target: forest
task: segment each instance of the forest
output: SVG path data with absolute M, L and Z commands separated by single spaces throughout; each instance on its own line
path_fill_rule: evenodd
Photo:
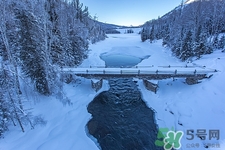
M 0 137 L 2 137 L 5 131 L 7 131 L 10 125 L 18 126 L 23 132 L 25 131 L 24 126 L 29 125 L 32 129 L 37 124 L 44 124 L 45 122 L 41 116 L 33 116 L 30 108 L 27 108 L 25 104 L 29 99 L 23 95 L 23 90 L 21 87 L 25 86 L 31 89 L 35 93 L 46 96 L 58 96 L 63 103 L 69 102 L 65 99 L 63 99 L 62 87 L 63 81 L 59 71 L 64 67 L 75 67 L 82 63 L 83 59 L 87 58 L 88 48 L 89 44 L 104 40 L 106 37 L 105 33 L 96 19 L 89 14 L 88 7 L 84 6 L 79 0 L 17 0 L 1 0 L 0 3 L 1 8 L 0 11 L 0 73 Z
M 202 55 L 211 53 L 215 50 L 220 50 L 224 51 L 225 47 L 225 35 L 224 37 L 225 29 L 225 0 L 199 0 L 188 4 L 186 4 L 182 1 L 180 6 L 177 7 L 173 10 L 161 17 L 157 19 L 151 20 L 145 23 L 142 30 L 141 35 L 141 40 L 144 41 L 148 40 L 152 43 L 156 40 L 163 39 L 163 45 L 171 49 L 174 56 L 178 57 L 183 61 L 190 61 L 190 62 L 194 59 L 199 59 Z

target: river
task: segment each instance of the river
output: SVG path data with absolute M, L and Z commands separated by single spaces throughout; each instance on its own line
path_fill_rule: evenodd
M 109 81 L 110 89 L 101 93 L 94 98 L 92 102 L 88 106 L 88 112 L 92 114 L 92 118 L 87 124 L 88 130 L 91 135 L 96 138 L 98 143 L 102 150 L 160 150 L 164 148 L 155 146 L 155 141 L 157 138 L 157 125 L 155 124 L 154 113 L 151 108 L 147 107 L 146 103 L 142 100 L 142 96 L 137 86 L 137 83 L 131 78 L 117 78 L 115 79 L 110 79 Z M 117 55 L 106 58 L 102 58 L 106 63 L 107 67 L 131 67 L 141 62 L 142 60 L 136 57 L 132 56 L 122 56 Z

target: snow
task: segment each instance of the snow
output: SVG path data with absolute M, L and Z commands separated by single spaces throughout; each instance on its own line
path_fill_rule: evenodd
M 220 70 L 220 72 L 214 74 L 214 75 L 211 79 L 205 80 L 202 83 L 194 85 L 189 85 L 182 83 L 185 82 L 181 79 L 174 81 L 171 79 L 164 80 L 158 82 L 159 88 L 157 94 L 151 93 L 146 90 L 143 85 L 142 81 L 139 80 L 139 87 L 148 106 L 153 108 L 156 113 L 156 120 L 159 127 L 163 128 L 167 127 L 168 128 L 175 127 L 176 130 L 180 130 L 185 132 L 190 129 L 194 129 L 196 134 L 196 130 L 201 129 L 206 129 L 207 131 L 212 129 L 216 129 L 220 130 L 220 141 L 206 139 L 206 141 L 202 141 L 195 137 L 195 140 L 189 141 L 184 138 L 182 140 L 183 149 L 189 149 L 185 147 L 188 144 L 197 143 L 201 144 L 206 143 L 214 144 L 221 143 L 221 146 L 224 145 L 225 133 L 225 128 L 223 127 L 225 122 L 224 118 L 225 116 L 225 104 L 224 106 L 225 95 L 224 91 L 225 87 L 223 80 L 225 74 L 224 70 L 225 66 L 225 54 L 220 52 L 221 51 L 217 51 L 212 54 L 204 56 L 201 60 L 194 61 L 194 64 L 205 65 L 210 68 Z M 215 148 L 219 150 L 219 149 L 224 150 L 224 148 Z M 181 125 L 178 125 L 178 121 Z M 201 149 L 204 149 L 202 145 Z
M 199 143 L 202 150 L 204 149 L 202 143 L 220 143 L 221 148 L 209 148 L 212 150 L 224 150 L 225 146 L 225 107 L 224 103 L 225 99 L 225 86 L 224 82 L 225 70 L 225 53 L 217 51 L 210 55 L 203 56 L 200 60 L 196 60 L 192 63 L 185 63 L 172 56 L 170 50 L 161 46 L 162 41 L 160 40 L 153 43 L 146 42 L 142 43 L 138 34 L 118 34 L 108 35 L 108 39 L 90 46 L 89 57 L 79 67 L 88 68 L 91 66 L 103 66 L 106 64 L 99 57 L 102 53 L 113 54 L 118 53 L 127 55 L 145 57 L 143 56 L 152 55 L 138 64 L 139 68 L 142 66 L 183 66 L 187 65 L 192 66 L 205 66 L 208 68 L 220 70 L 209 79 L 203 80 L 201 84 L 189 85 L 185 84 L 183 79 L 175 79 L 177 80 L 167 79 L 158 81 L 159 88 L 156 94 L 145 89 L 142 80 L 136 79 L 143 98 L 147 105 L 155 111 L 155 118 L 156 122 L 160 128 L 174 128 L 185 132 L 189 129 L 206 129 L 207 131 L 211 129 L 216 129 L 220 130 L 220 141 L 206 139 L 205 142 L 196 137 L 191 141 L 186 140 L 186 133 L 182 139 L 182 150 L 190 149 L 185 145 L 195 143 Z M 45 126 L 38 126 L 32 130 L 27 126 L 25 134 L 21 132 L 18 127 L 10 127 L 10 131 L 5 133 L 5 138 L 0 140 L 0 149 L 3 150 L 47 150 L 51 149 L 58 150 L 95 150 L 99 149 L 95 139 L 87 133 L 86 124 L 91 119 L 91 115 L 87 111 L 87 106 L 94 98 L 100 92 L 108 90 L 108 83 L 104 80 L 102 89 L 96 93 L 91 87 L 91 80 L 77 77 L 77 83 L 65 84 L 64 91 L 73 104 L 64 106 L 61 102 L 54 97 L 47 97 L 31 94 L 28 96 L 34 99 L 39 99 L 35 103 L 30 101 L 28 105 L 33 108 L 33 115 L 42 114 L 47 123 Z M 121 53 L 120 48 L 124 49 Z
M 154 84 L 158 84 L 159 81 L 157 80 L 146 80 Z
M 142 59 L 146 58 L 146 56 L 149 56 L 146 50 L 144 49 L 139 48 L 141 47 L 135 46 L 123 46 L 125 47 L 120 46 L 118 47 L 112 47 L 112 48 L 109 52 L 103 53 L 102 52 L 101 56 L 119 55 L 121 55 L 134 56 L 139 58 Z M 137 53 L 138 52 L 140 53 Z
M 35 108 L 33 114 L 42 114 L 47 122 L 46 126 L 37 126 L 34 130 L 30 130 L 30 128 L 27 128 L 25 133 L 21 132 L 18 127 L 11 127 L 10 132 L 6 132 L 5 138 L 0 140 L 0 150 L 47 150 L 51 149 L 58 150 L 75 150 L 98 150 L 98 148 L 93 140 L 89 136 L 86 131 L 86 126 L 87 122 L 91 119 L 91 115 L 87 111 L 87 105 L 93 100 L 96 95 L 103 91 L 108 90 L 108 85 L 107 81 L 104 81 L 102 89 L 96 93 L 91 87 L 91 81 L 83 78 L 78 78 L 82 84 L 72 84 L 64 86 L 64 90 L 67 94 L 67 97 L 71 100 L 73 104 L 65 106 L 58 100 L 53 97 L 47 97 L 39 96 L 38 99 L 39 103 L 30 105 Z
M 93 83 L 97 83 L 101 80 L 96 79 L 91 79 Z
M 198 0 L 188 0 L 184 3 L 187 4 L 189 4 L 194 2 Z

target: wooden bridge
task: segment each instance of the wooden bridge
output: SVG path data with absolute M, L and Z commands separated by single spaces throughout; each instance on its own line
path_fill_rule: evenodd
M 84 77 L 90 79 L 99 79 L 100 81 L 96 83 L 95 84 L 92 80 L 92 87 L 96 89 L 94 86 L 99 86 L 97 85 L 98 83 L 100 87 L 103 79 L 120 78 L 136 78 L 143 79 L 145 85 L 147 89 L 152 86 L 157 86 L 153 83 L 147 81 L 150 80 L 159 80 L 169 78 L 186 78 L 186 83 L 189 84 L 194 84 L 199 83 L 198 81 L 204 78 L 206 78 L 210 75 L 215 72 L 217 72 L 217 70 L 213 69 L 209 69 L 203 66 L 172 66 L 168 65 L 170 66 L 138 66 L 130 68 L 114 68 L 98 67 L 92 66 L 88 68 L 63 68 L 63 72 L 66 72 L 74 74 L 78 76 Z

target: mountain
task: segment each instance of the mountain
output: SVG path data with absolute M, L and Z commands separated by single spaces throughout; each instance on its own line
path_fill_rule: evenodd
M 186 0 L 184 4 L 189 4 L 195 2 L 197 0 Z
M 97 23 L 101 26 L 101 27 L 103 30 L 116 29 L 120 28 L 118 29 L 127 28 L 137 28 L 142 27 L 142 25 L 140 26 L 124 26 L 112 24 L 100 22 Z
M 103 30 L 114 29 L 122 28 L 126 28 L 126 26 L 122 26 L 118 25 L 105 23 L 101 22 L 98 22 L 98 23 L 101 27 Z
M 124 29 L 137 28 L 141 28 L 142 26 L 143 25 L 139 26 L 123 26 L 112 24 L 105 23 L 99 22 L 98 23 L 103 31 L 105 31 L 106 34 L 119 34 L 122 32 L 117 29 Z

